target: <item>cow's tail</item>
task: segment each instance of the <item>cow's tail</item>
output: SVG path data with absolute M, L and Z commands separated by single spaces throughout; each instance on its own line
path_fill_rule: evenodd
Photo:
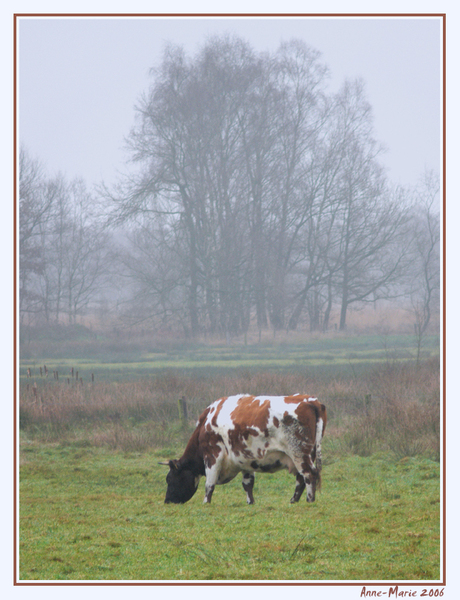
M 326 408 L 323 404 L 320 404 L 316 413 L 316 425 L 315 448 L 316 459 L 317 479 L 317 488 L 320 489 L 321 485 L 322 457 L 321 446 L 322 439 L 325 431 L 326 423 L 327 419 Z

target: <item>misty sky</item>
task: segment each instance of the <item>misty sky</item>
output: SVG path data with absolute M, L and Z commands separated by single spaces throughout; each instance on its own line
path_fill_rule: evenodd
M 329 91 L 336 91 L 346 78 L 361 77 L 366 83 L 367 94 L 374 111 L 375 137 L 388 148 L 380 161 L 387 167 L 390 180 L 404 185 L 414 185 L 426 167 L 440 172 L 441 90 L 441 18 L 307 18 L 294 17 L 262 18 L 177 18 L 142 17 L 130 18 L 19 18 L 19 138 L 32 156 L 41 160 L 50 177 L 60 171 L 70 179 L 80 176 L 90 185 L 104 181 L 110 184 L 116 180 L 117 171 L 125 171 L 124 140 L 134 123 L 134 105 L 151 84 L 149 69 L 160 63 L 165 42 L 181 44 L 193 55 L 209 36 L 226 32 L 239 34 L 256 50 L 275 50 L 281 41 L 298 38 L 320 51 L 331 72 Z

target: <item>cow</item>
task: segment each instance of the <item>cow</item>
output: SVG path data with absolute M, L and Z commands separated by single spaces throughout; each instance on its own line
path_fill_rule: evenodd
M 316 489 L 321 485 L 321 441 L 325 430 L 327 419 L 326 407 L 313 396 L 296 394 L 291 396 L 264 396 L 236 395 L 218 399 L 204 410 L 181 458 L 163 463 L 169 466 L 165 503 L 182 504 L 191 499 L 197 490 L 201 476 L 206 476 L 204 503 L 210 503 L 216 485 L 228 483 L 241 471 L 242 483 L 249 504 L 254 504 L 253 488 L 255 472 L 270 473 L 286 468 L 297 477 L 295 490 L 290 502 L 298 502 L 303 492 L 307 487 L 307 502 L 314 502 Z

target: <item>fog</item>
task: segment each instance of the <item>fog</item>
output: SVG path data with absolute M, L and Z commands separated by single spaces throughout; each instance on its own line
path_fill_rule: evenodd
M 439 312 L 439 268 L 440 58 L 439 19 L 82 19 L 24 19 L 20 20 L 20 280 L 21 318 L 28 323 L 78 323 L 90 314 L 111 314 L 114 321 L 192 336 L 208 334 L 230 337 L 255 330 L 345 330 L 350 309 L 402 300 L 411 308 L 411 324 L 421 336 Z M 124 135 L 125 152 L 123 161 L 116 149 Z
M 426 168 L 438 171 L 440 163 L 441 22 L 440 18 L 288 18 L 158 18 L 19 18 L 19 128 L 21 141 L 44 162 L 51 173 L 64 172 L 71 178 L 79 175 L 90 185 L 102 180 L 114 182 L 118 170 L 125 170 L 124 140 L 133 125 L 134 106 L 151 84 L 150 69 L 160 63 L 164 46 L 170 42 L 183 45 L 187 52 L 195 53 L 208 37 L 226 32 L 239 35 L 258 51 L 274 51 L 282 41 L 298 38 L 319 51 L 330 70 L 330 91 L 338 90 L 345 78 L 363 78 L 374 115 L 375 136 L 387 149 L 381 160 L 392 180 L 401 184 L 414 184 Z

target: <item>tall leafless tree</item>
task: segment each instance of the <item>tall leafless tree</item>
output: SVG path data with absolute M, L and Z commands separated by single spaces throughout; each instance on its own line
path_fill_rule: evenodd
M 42 318 L 46 321 L 59 323 L 63 314 L 67 315 L 67 321 L 74 324 L 77 316 L 100 291 L 108 271 L 108 246 L 103 222 L 97 220 L 94 209 L 95 203 L 82 181 L 67 182 L 62 174 L 50 179 L 46 177 L 43 170 L 22 151 L 20 158 L 20 201 L 19 210 L 20 232 L 20 276 L 21 314 Z
M 429 326 L 434 312 L 439 312 L 440 306 L 440 256 L 441 252 L 440 243 L 440 186 L 439 177 L 432 171 L 425 171 L 414 191 L 414 198 L 412 220 L 412 229 L 411 264 L 409 285 L 412 308 L 415 319 L 414 328 L 417 340 L 417 358 L 419 360 L 423 337 Z
M 390 189 L 379 163 L 380 146 L 374 141 L 371 110 L 361 81 L 347 81 L 336 95 L 326 94 L 327 69 L 317 51 L 296 40 L 282 45 L 276 53 L 257 53 L 239 38 L 225 36 L 208 40 L 195 56 L 189 58 L 181 48 L 169 46 L 159 67 L 152 72 L 153 84 L 137 106 L 137 121 L 127 141 L 136 170 L 114 190 L 103 190 L 112 207 L 112 222 L 139 229 L 132 237 L 132 251 L 137 260 L 160 260 L 162 269 L 150 264 L 131 265 L 131 275 L 145 292 L 139 295 L 145 300 L 151 285 L 152 313 L 178 315 L 178 310 L 166 311 L 168 295 L 175 303 L 179 297 L 185 302 L 186 328 L 193 336 L 204 330 L 228 335 L 247 330 L 252 316 L 259 327 L 295 328 L 308 309 L 311 328 L 328 327 L 333 305 L 340 305 L 340 328 L 344 330 L 349 306 L 393 295 L 404 265 L 405 251 L 403 229 L 408 216 L 405 204 Z M 172 284 L 163 266 L 175 262 L 176 286 Z M 140 242 L 150 245 L 143 252 Z

